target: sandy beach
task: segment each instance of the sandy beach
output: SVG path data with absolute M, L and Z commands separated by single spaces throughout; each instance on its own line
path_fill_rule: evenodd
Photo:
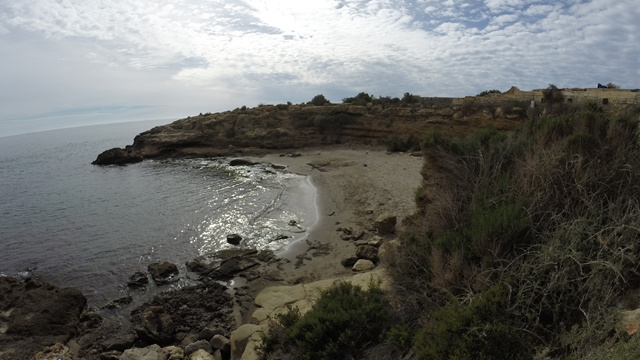
M 266 286 L 302 284 L 326 279 L 352 276 L 354 271 L 341 265 L 341 259 L 355 255 L 356 246 L 353 241 L 345 241 L 340 238 L 341 229 L 348 228 L 355 233 L 364 232 L 362 239 L 372 239 L 376 234 L 372 224 L 380 215 L 388 213 L 397 217 L 397 230 L 401 227 L 402 220 L 415 211 L 414 190 L 420 185 L 423 160 L 420 154 L 390 153 L 381 148 L 345 147 L 306 149 L 283 153 L 272 153 L 257 157 L 246 157 L 247 160 L 283 166 L 290 172 L 308 176 L 317 190 L 318 219 L 316 224 L 308 229 L 308 236 L 292 244 L 278 253 L 282 260 L 260 268 L 261 276 L 247 284 L 248 293 L 253 297 Z M 393 236 L 386 236 L 385 241 L 393 240 Z M 248 312 L 253 309 L 249 305 Z

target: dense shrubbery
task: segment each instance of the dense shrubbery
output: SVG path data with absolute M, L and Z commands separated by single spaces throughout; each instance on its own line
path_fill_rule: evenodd
M 403 302 L 402 314 L 417 333 L 414 344 L 417 357 L 422 359 L 531 358 L 533 348 L 549 357 L 584 357 L 623 337 L 615 332 L 616 313 L 621 297 L 640 284 L 640 168 L 637 121 L 626 117 L 613 117 L 594 104 L 568 115 L 533 119 L 508 136 L 485 130 L 466 140 L 454 140 L 437 133 L 428 134 L 422 144 L 426 159 L 424 172 L 426 181 L 416 195 L 420 211 L 407 222 L 411 230 L 404 239 L 392 271 Z M 488 298 L 497 311 L 477 313 L 479 304 L 487 304 Z M 625 343 L 620 343 L 619 351 L 627 351 Z
M 378 342 L 390 326 L 389 303 L 384 293 L 377 285 L 373 284 L 366 290 L 345 282 L 336 285 L 322 292 L 320 298 L 309 312 L 302 315 L 294 308 L 285 313 L 278 316 L 269 333 L 263 337 L 260 349 L 264 355 L 274 358 L 282 358 L 306 360 L 321 360 L 348 359 L 358 356 L 363 348 L 372 342 Z

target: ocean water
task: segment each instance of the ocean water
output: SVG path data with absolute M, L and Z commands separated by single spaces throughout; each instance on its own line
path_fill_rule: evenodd
M 78 287 L 88 297 L 90 306 L 97 308 L 130 292 L 126 285 L 128 277 L 136 271 L 145 271 L 148 263 L 166 260 L 177 264 L 182 274 L 186 273 L 185 262 L 221 249 L 234 247 L 226 243 L 226 236 L 235 232 L 244 238 L 240 247 L 277 250 L 306 236 L 306 230 L 315 220 L 315 189 L 308 178 L 274 169 L 267 164 L 254 166 L 228 167 L 229 159 L 193 158 L 186 159 L 148 160 L 134 165 L 98 167 L 90 164 L 101 151 L 114 147 L 131 144 L 135 135 L 161 123 L 145 121 L 141 122 L 92 126 L 35 133 L 0 138 L 0 275 L 11 276 L 37 275 L 40 279 L 62 286 Z M 182 279 L 175 287 L 190 281 L 184 274 Z M 300 226 L 288 225 L 292 219 Z

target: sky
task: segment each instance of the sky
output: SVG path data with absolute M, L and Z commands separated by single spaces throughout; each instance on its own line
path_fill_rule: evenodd
M 318 93 L 335 103 L 364 91 L 375 96 L 401 97 L 406 92 L 421 96 L 464 97 L 492 89 L 507 91 L 512 85 L 524 90 L 546 88 L 550 83 L 560 87 L 594 87 L 611 82 L 623 88 L 640 88 L 640 7 L 637 0 L 472 0 L 143 0 L 0 0 L 0 136 L 81 125 L 153 119 L 175 119 L 206 112 L 224 111 L 247 105 L 309 102 Z

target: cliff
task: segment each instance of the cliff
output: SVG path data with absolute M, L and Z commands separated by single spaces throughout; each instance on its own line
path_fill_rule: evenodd
M 253 108 L 244 108 L 213 114 L 208 113 L 179 120 L 167 125 L 153 128 L 136 136 L 132 145 L 108 150 L 99 155 L 93 164 L 101 165 L 135 163 L 150 158 L 192 156 L 229 156 L 237 152 L 248 153 L 259 153 L 276 149 L 296 149 L 305 147 L 346 144 L 384 145 L 391 139 L 406 139 L 413 136 L 419 138 L 426 130 L 436 128 L 456 136 L 463 136 L 483 127 L 491 127 L 501 130 L 511 129 L 527 117 L 526 104 L 513 102 L 490 105 L 467 102 L 458 105 L 435 98 L 423 98 L 419 103 L 388 105 L 370 103 L 364 106 L 350 104 L 300 105 L 263 105 Z

